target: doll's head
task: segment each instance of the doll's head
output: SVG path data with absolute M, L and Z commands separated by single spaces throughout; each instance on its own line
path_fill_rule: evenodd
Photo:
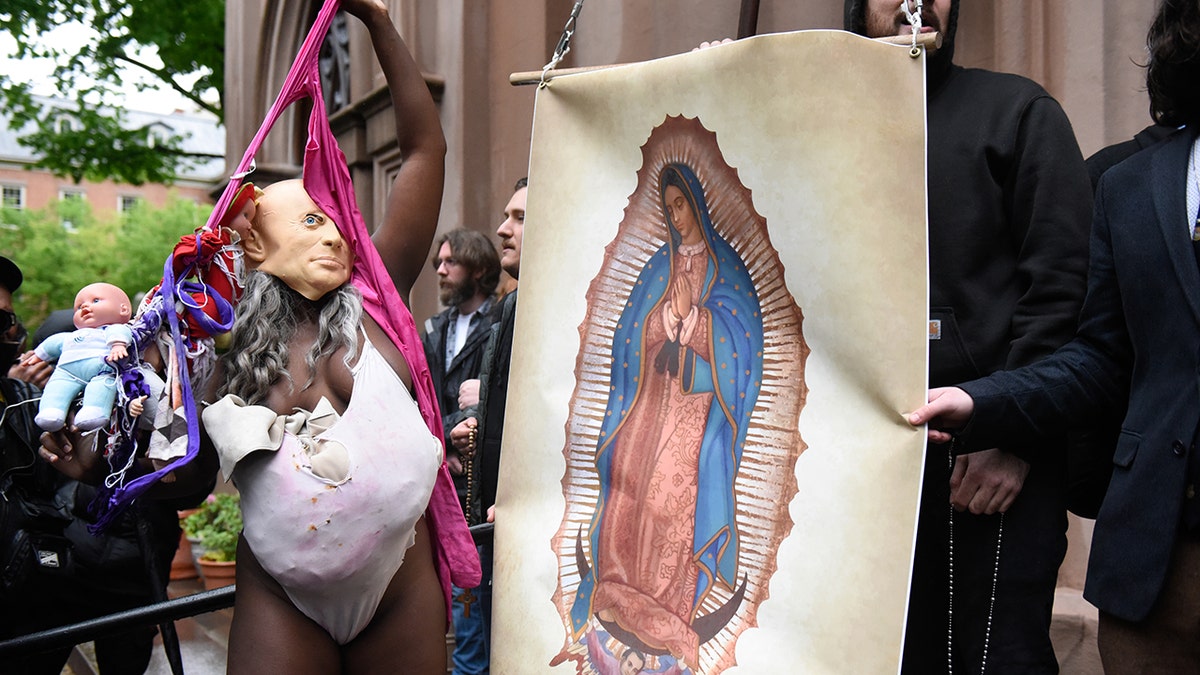
M 131 303 L 127 294 L 118 287 L 107 283 L 100 282 L 90 284 L 79 291 L 74 301 L 74 324 L 76 328 L 92 328 L 129 321 L 131 314 Z
M 258 188 L 252 183 L 246 182 L 238 189 L 230 205 L 218 222 L 218 228 L 226 228 L 234 232 L 238 235 L 232 239 L 235 243 L 244 238 L 251 226 L 257 210 L 257 202 L 263 194 L 262 190 Z

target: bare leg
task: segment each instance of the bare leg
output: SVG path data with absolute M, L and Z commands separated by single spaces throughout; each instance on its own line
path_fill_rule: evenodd
M 230 675 L 272 673 L 324 675 L 341 672 L 339 648 L 327 632 L 297 609 L 276 581 L 262 568 L 245 540 L 241 538 L 238 545 L 237 590 L 229 643 L 227 671 Z
M 357 675 L 375 673 L 385 674 L 404 673 L 408 675 L 441 675 L 446 673 L 446 644 L 447 618 L 445 602 L 435 567 L 433 549 L 425 522 L 422 518 L 416 525 L 416 542 L 406 552 L 403 564 L 392 580 L 372 621 L 343 651 L 345 672 Z

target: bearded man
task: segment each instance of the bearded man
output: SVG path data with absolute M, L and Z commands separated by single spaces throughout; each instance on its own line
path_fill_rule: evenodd
M 444 233 L 438 238 L 434 248 L 437 253 L 430 261 L 439 278 L 440 300 L 445 310 L 426 321 L 423 346 L 438 397 L 445 433 L 446 461 L 454 480 L 456 490 L 465 510 L 469 493 L 464 459 L 451 443 L 449 432 L 468 415 L 459 407 L 459 389 L 463 382 L 478 378 L 492 326 L 498 317 L 493 299 L 500 275 L 499 257 L 491 241 L 482 233 L 461 228 Z M 454 587 L 452 608 L 455 637 L 455 649 L 452 656 L 455 675 L 475 675 L 488 672 L 489 658 L 483 616 L 478 606 L 472 611 L 471 605 L 481 598 L 480 589 L 465 589 Z
M 499 282 L 500 264 L 496 249 L 486 236 L 476 231 L 459 228 L 445 233 L 438 238 L 431 264 L 438 276 L 440 302 L 447 309 L 425 321 L 424 349 L 438 394 L 446 435 L 447 461 L 461 495 L 465 492 L 464 468 L 460 456 L 450 441 L 449 432 L 466 416 L 459 406 L 459 388 L 464 381 L 479 377 L 483 354 L 494 321 L 494 293 Z

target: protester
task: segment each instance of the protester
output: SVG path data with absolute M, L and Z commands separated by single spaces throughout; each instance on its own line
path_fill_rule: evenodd
M 517 294 L 516 289 L 504 297 L 497 308 L 499 317 L 494 325 L 484 356 L 477 407 L 467 409 L 473 414 L 451 430 L 452 444 L 474 464 L 480 476 L 479 496 L 468 508 L 474 519 L 494 520 L 493 509 L 496 494 L 513 339 Z M 514 192 L 504 210 L 505 219 L 496 231 L 501 241 L 500 266 L 512 277 L 519 280 L 520 261 L 527 192 L 527 179 L 522 178 L 514 185 Z M 485 624 L 485 636 L 490 648 L 491 592 L 494 549 L 490 540 L 480 546 L 480 562 L 483 575 L 479 595 L 481 613 Z
M 447 308 L 426 322 L 423 343 L 441 408 L 448 465 L 465 512 L 470 489 L 468 477 L 478 484 L 477 476 L 468 476 L 461 456 L 450 440 L 450 431 L 468 415 L 458 405 L 459 388 L 464 381 L 479 377 L 484 353 L 495 319 L 493 294 L 500 277 L 500 263 L 495 249 L 488 237 L 478 232 L 460 228 L 444 233 L 435 244 L 436 254 L 431 262 L 439 277 L 440 301 Z M 489 671 L 489 658 L 482 612 L 475 605 L 485 588 L 465 589 L 454 587 L 453 617 L 455 642 L 452 658 L 455 675 L 477 675 Z
M 410 390 L 414 382 L 412 367 L 373 316 L 363 311 L 363 298 L 348 281 L 357 256 L 330 217 L 319 209 L 297 180 L 268 186 L 259 201 L 257 219 L 242 243 L 248 259 L 258 270 L 248 278 L 228 357 L 221 360 L 225 378 L 217 393 L 226 395 L 203 413 L 205 426 L 240 491 L 246 527 L 238 554 L 238 596 L 230 642 L 230 672 L 322 672 L 379 670 L 416 673 L 445 672 L 444 633 L 447 621 L 435 567 L 435 538 L 424 515 L 442 467 L 441 442 L 431 436 Z M 343 6 L 366 24 L 391 90 L 402 162 L 375 244 L 400 297 L 406 298 L 423 264 L 440 206 L 445 145 L 435 107 L 422 78 L 395 29 L 384 3 L 356 0 Z M 258 416 L 264 406 L 281 418 L 297 411 L 312 411 L 306 424 L 285 435 L 279 452 L 244 455 L 256 448 L 244 419 Z M 307 462 L 308 472 L 295 473 L 292 462 Z
M 927 53 L 927 164 L 930 297 L 930 383 L 936 387 L 1031 362 L 1071 339 L 1084 291 L 1088 207 L 1091 202 L 1086 170 L 1070 125 L 1059 105 L 1037 84 L 1018 76 L 960 67 L 953 62 L 959 1 L 925 0 L 920 30 L 941 32 L 944 42 Z M 962 672 L 1055 673 L 1058 668 L 1049 635 L 1057 570 L 1066 552 L 1062 454 L 1043 451 L 1065 443 L 1057 433 L 960 457 L 952 463 L 945 452 L 927 452 L 903 661 L 904 673 Z M 893 0 L 846 0 L 846 29 L 872 37 L 911 36 L 916 3 Z
M 1128 404 L 1115 454 L 1112 478 L 1095 522 L 1084 597 L 1100 609 L 1099 648 L 1106 674 L 1199 672 L 1200 664 L 1200 598 L 1194 572 L 1200 565 L 1200 501 L 1197 497 L 1200 468 L 1196 442 L 1200 423 L 1200 393 L 1194 380 L 1200 369 L 1200 235 L 1198 231 L 1200 102 L 1194 86 L 1200 79 L 1200 5 L 1193 0 L 1162 0 L 1148 35 L 1147 87 L 1155 121 L 1171 126 L 1186 125 L 1167 140 L 1109 169 L 1100 179 L 1095 204 L 1087 297 L 1075 339 L 1052 356 L 1029 367 L 930 392 L 930 403 L 910 415 L 913 425 L 930 424 L 930 440 L 944 442 L 954 437 L 956 453 L 1055 432 L 1068 424 L 1082 424 L 1115 405 Z

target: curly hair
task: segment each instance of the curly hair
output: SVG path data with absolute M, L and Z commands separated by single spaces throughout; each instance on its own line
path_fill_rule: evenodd
M 1149 59 L 1147 66 L 1147 89 L 1150 99 L 1150 113 L 1157 123 L 1173 126 L 1200 123 L 1200 53 L 1200 0 L 1162 0 L 1147 36 Z
M 313 384 L 318 360 L 344 345 L 347 349 L 344 361 L 348 366 L 357 353 L 357 332 L 362 316 L 362 295 L 352 284 L 346 284 L 316 303 L 311 302 L 288 287 L 276 277 L 256 270 L 248 275 L 243 298 L 237 309 L 237 318 L 231 335 L 232 341 L 228 352 L 222 357 L 226 378 L 217 395 L 235 394 L 251 405 L 265 401 L 273 385 L 285 378 L 294 389 L 295 383 L 288 369 L 290 343 L 296 332 L 298 318 L 314 314 L 318 329 L 318 337 L 305 357 L 309 373 L 302 390 Z

